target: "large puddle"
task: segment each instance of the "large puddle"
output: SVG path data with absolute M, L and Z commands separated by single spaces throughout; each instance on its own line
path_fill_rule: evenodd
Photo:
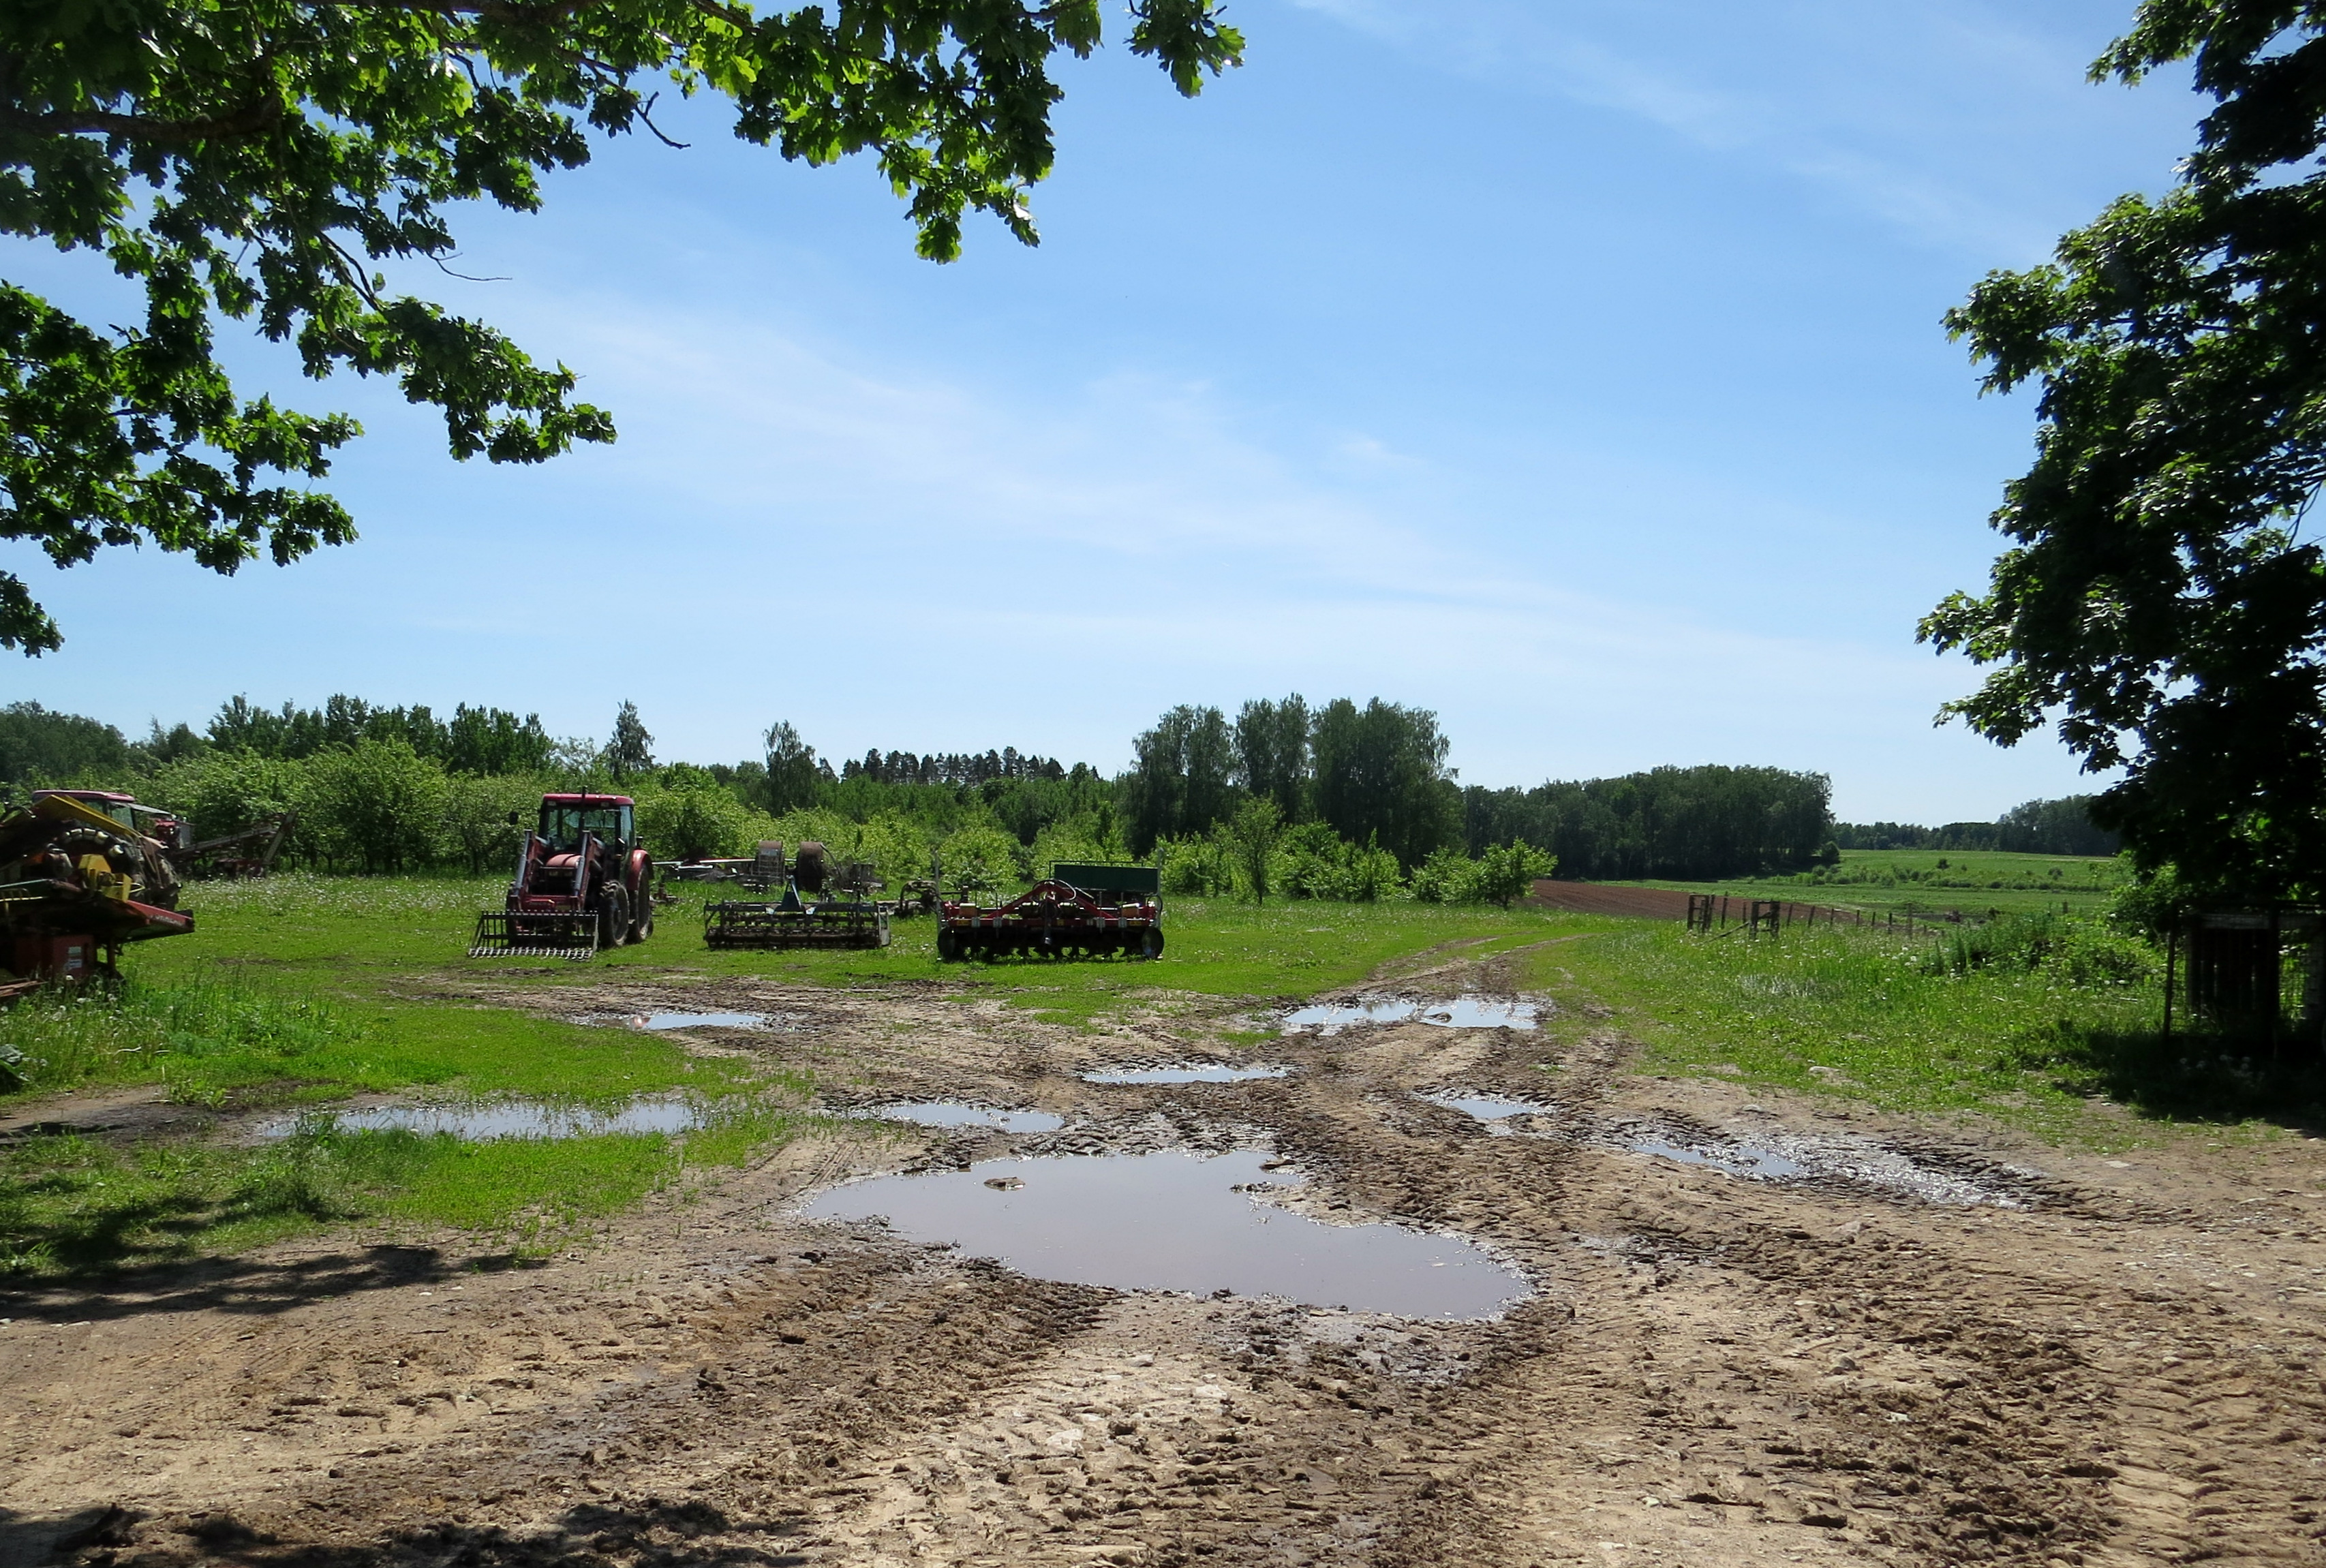
M 590 1014 L 576 1021 L 588 1025 L 622 1026 L 643 1031 L 658 1031 L 696 1027 L 716 1027 L 762 1030 L 769 1026 L 769 1015 L 755 1012 L 701 1012 L 670 1011 L 636 1014 Z
M 700 1103 L 680 1099 L 648 1099 L 611 1109 L 520 1099 L 387 1106 L 338 1111 L 311 1111 L 265 1123 L 257 1130 L 262 1137 L 281 1137 L 303 1129 L 352 1130 L 405 1130 L 424 1135 L 445 1134 L 472 1141 L 508 1138 L 559 1139 L 610 1134 L 678 1133 L 702 1127 L 709 1118 L 706 1108 Z
M 1354 1003 L 1317 1004 L 1287 1013 L 1282 1026 L 1288 1032 L 1313 1029 L 1328 1036 L 1349 1025 L 1413 1021 L 1445 1027 L 1506 1027 L 1529 1031 L 1537 1028 L 1538 1005 L 1509 998 L 1467 995 L 1447 1001 L 1421 1001 L 1402 997 L 1361 998 Z
M 1233 1082 L 1285 1077 L 1291 1070 L 1286 1066 L 1268 1064 L 1238 1067 L 1226 1064 L 1207 1063 L 1102 1071 L 1083 1073 L 1082 1080 L 1097 1085 L 1162 1085 L 1200 1082 Z
M 1485 1317 L 1531 1291 L 1523 1278 L 1468 1241 L 1381 1224 L 1332 1227 L 1235 1190 L 1248 1183 L 1280 1188 L 1289 1172 L 1263 1173 L 1268 1154 L 1244 1151 L 1208 1158 L 1165 1151 L 1134 1155 L 1042 1156 L 979 1162 L 967 1169 L 874 1179 L 827 1191 L 803 1206 L 808 1216 L 857 1220 L 883 1217 L 897 1232 L 916 1241 L 954 1245 L 1032 1276 L 1122 1289 L 1277 1296 L 1315 1305 L 1437 1318 Z
M 1013 1133 L 1051 1132 L 1064 1127 L 1064 1118 L 1054 1114 L 1025 1109 L 1003 1109 L 960 1102 L 932 1102 L 914 1101 L 891 1103 L 863 1108 L 850 1113 L 939 1127 L 977 1127 Z

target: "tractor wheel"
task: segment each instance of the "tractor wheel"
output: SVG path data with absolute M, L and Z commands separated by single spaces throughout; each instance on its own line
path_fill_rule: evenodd
M 603 890 L 600 912 L 599 947 L 605 949 L 621 945 L 628 936 L 629 922 L 627 894 L 619 883 L 609 883 Z
M 651 888 L 646 877 L 642 876 L 633 919 L 628 940 L 633 944 L 644 942 L 652 933 L 655 922 L 655 907 Z

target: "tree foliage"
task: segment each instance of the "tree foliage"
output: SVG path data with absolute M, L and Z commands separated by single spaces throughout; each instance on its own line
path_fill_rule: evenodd
M 1464 794 L 1465 835 L 1473 854 L 1519 840 L 1548 848 L 1564 876 L 1587 879 L 1676 878 L 1709 879 L 1806 868 L 1832 834 L 1828 777 L 1772 767 L 1661 767 L 1614 778 L 1547 783 L 1530 791 L 1471 789 Z
M 1219 708 L 1181 704 L 1164 714 L 1154 727 L 1134 740 L 1135 766 L 1121 781 L 1122 806 L 1134 851 L 1145 855 L 1159 839 L 1201 834 L 1229 813 L 1233 803 L 1233 746 L 1230 729 Z
M 1394 855 L 1400 867 L 1417 866 L 1435 849 L 1460 839 L 1460 799 L 1446 762 L 1450 742 L 1438 729 L 1435 712 L 1386 702 L 1375 697 L 1362 710 L 1349 699 L 1336 699 L 1315 714 L 1311 735 L 1314 814 L 1351 843 L 1374 844 Z
M 1307 809 L 1311 776 L 1311 716 L 1305 700 L 1297 692 L 1279 701 L 1254 700 L 1244 702 L 1234 725 L 1234 782 L 1248 794 L 1272 800 L 1286 822 L 1301 821 Z
M 1273 863 L 1284 827 L 1281 813 L 1273 797 L 1259 796 L 1247 800 L 1223 827 L 1224 840 L 1232 846 L 1244 884 L 1257 903 L 1263 905 L 1271 887 Z
M 144 292 L 142 321 L 96 329 L 25 288 L 0 283 L 1 538 L 33 541 L 60 567 L 88 561 L 101 547 L 148 542 L 225 573 L 265 552 L 280 564 L 355 536 L 346 508 L 312 487 L 359 428 L 345 415 L 309 415 L 238 394 L 213 351 L 219 319 L 251 322 L 268 339 L 293 345 L 312 378 L 342 370 L 393 379 L 408 400 L 440 409 L 452 456 L 527 464 L 614 434 L 606 412 L 575 399 L 572 371 L 542 366 L 490 324 L 458 316 L 392 283 L 388 269 L 445 264 L 457 253 L 447 209 L 468 200 L 535 210 L 544 173 L 587 163 L 595 137 L 655 130 L 656 85 L 727 97 L 737 136 L 814 164 L 867 153 L 907 205 L 924 256 L 954 257 L 965 212 L 990 212 L 1025 243 L 1036 239 L 1025 194 L 1052 166 L 1053 57 L 1087 54 L 1101 40 L 1098 0 L 865 0 L 760 14 L 735 0 L 113 0 L 0 7 L 0 230 L 85 254 Z M 1238 59 L 1242 42 L 1204 0 L 1132 0 L 1130 47 L 1159 60 L 1183 94 Z M 59 630 L 19 576 L 0 572 L 0 645 L 36 654 L 60 645 Z
M 627 700 L 619 704 L 610 739 L 604 753 L 605 766 L 619 784 L 651 771 L 655 765 L 652 751 L 653 738 L 645 727 L 634 702 Z
M 117 728 L 91 718 L 45 710 L 39 702 L 26 700 L 0 706 L 0 784 L 42 784 L 70 779 L 108 769 L 127 771 L 132 765 L 132 747 Z
M 2172 862 L 2186 879 L 2250 897 L 2326 893 L 2326 556 L 2301 533 L 2326 470 L 2326 178 L 2317 158 L 2326 133 L 2326 7 L 2287 0 L 2150 0 L 2093 70 L 2131 83 L 2168 62 L 2194 60 L 2196 87 L 2214 101 L 2178 183 L 2159 199 L 2127 195 L 2061 242 L 2052 264 L 1987 277 L 1947 323 L 1985 365 L 1988 391 L 2040 385 L 2036 460 L 2007 490 L 1993 524 L 2010 539 L 1984 595 L 1953 594 L 1922 622 L 1922 637 L 1994 668 L 1978 690 L 1947 710 L 2005 746 L 2051 723 L 2091 771 L 2125 770 L 2092 809 L 2149 869 Z
M 343 694 L 333 694 L 318 709 L 302 709 L 286 701 L 279 710 L 256 707 L 240 694 L 223 704 L 207 726 L 207 742 L 226 751 L 251 751 L 271 758 L 304 758 L 328 749 L 349 747 L 363 740 L 401 740 L 456 773 L 488 775 L 541 772 L 551 766 L 553 744 L 535 714 L 523 717 L 495 708 L 458 704 L 451 720 L 439 719 L 427 705 L 385 707 Z

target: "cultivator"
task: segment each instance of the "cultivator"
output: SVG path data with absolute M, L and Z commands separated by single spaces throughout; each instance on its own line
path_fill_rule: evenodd
M 860 897 L 806 902 L 800 897 L 796 884 L 787 884 L 784 898 L 777 902 L 721 902 L 705 906 L 705 943 L 713 949 L 875 948 L 890 944 L 889 911 L 875 901 Z
M 1050 958 L 1121 956 L 1149 960 L 1159 957 L 1164 948 L 1157 871 L 1153 868 L 1058 864 L 1050 877 L 1017 898 L 993 908 L 950 901 L 941 904 L 937 953 L 945 961 L 1028 953 Z

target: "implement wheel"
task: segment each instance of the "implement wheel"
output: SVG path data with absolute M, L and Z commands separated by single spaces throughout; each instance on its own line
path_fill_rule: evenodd
M 1151 960 L 1160 957 L 1164 948 L 1164 937 L 1159 928 L 1149 927 L 1140 932 L 1137 955 L 1140 959 Z
M 935 944 L 937 955 L 941 961 L 958 961 L 963 956 L 963 943 L 960 932 L 951 928 L 944 928 L 938 932 Z

